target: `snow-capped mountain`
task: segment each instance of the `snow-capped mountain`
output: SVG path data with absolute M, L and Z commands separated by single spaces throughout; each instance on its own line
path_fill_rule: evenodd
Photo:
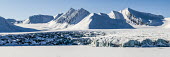
M 15 28 L 12 27 L 15 25 L 13 25 L 4 18 L 2 17 L 0 17 L 0 22 L 1 20 L 0 25 L 0 32 L 5 32 L 10 31 L 8 32 L 15 31 L 16 31 Z
M 123 28 L 121 29 L 126 28 L 134 28 L 132 26 L 127 23 L 126 22 L 124 19 L 114 19 L 110 18 L 107 14 L 101 13 L 95 14 L 97 13 L 91 13 L 90 15 L 85 18 L 77 24 L 74 26 L 70 28 L 67 29 L 118 29 Z
M 125 19 L 126 19 L 128 23 L 135 25 L 143 25 L 154 26 L 158 26 L 163 24 L 163 21 L 164 17 L 160 15 L 156 15 L 149 13 L 140 12 L 129 8 L 127 8 L 125 9 L 121 11 L 120 11 L 123 15 Z
M 38 31 L 38 30 L 27 28 L 23 28 L 15 25 L 7 21 L 5 18 L 1 17 L 0 18 L 0 32 L 25 32 Z
M 24 22 L 23 20 L 23 24 L 29 24 L 42 23 L 46 23 L 54 19 L 54 17 L 53 16 L 45 15 L 32 15 L 34 16 L 30 16 L 28 20 L 27 18 Z
M 131 26 L 136 25 L 140 25 L 155 26 L 159 26 L 163 24 L 163 21 L 164 17 L 160 15 L 153 15 L 155 14 L 141 12 L 128 8 L 125 9 L 120 11 L 121 12 L 116 11 L 112 11 L 108 14 L 100 13 L 99 14 L 93 13 L 91 14 L 86 10 L 82 8 L 78 10 L 76 10 L 72 8 L 69 11 L 64 14 L 61 14 L 57 15 L 55 19 L 50 22 L 49 21 L 49 26 L 56 29 L 61 29 L 70 27 L 73 28 L 73 27 L 80 28 L 80 27 L 85 29 L 113 29 L 130 28 L 134 28 Z
M 84 18 L 90 14 L 87 10 L 83 9 L 83 8 L 76 10 L 72 8 L 69 10 L 69 11 L 64 14 L 63 14 L 57 19 L 50 22 L 49 21 L 49 26 L 57 29 L 67 28 L 72 26 L 78 23 Z
M 133 25 L 137 25 L 141 26 L 139 25 L 155 26 L 159 26 L 163 24 L 163 21 L 164 17 L 160 15 L 153 15 L 155 14 L 141 12 L 128 8 L 125 9 L 120 11 L 111 11 L 111 12 L 107 14 L 103 13 L 97 13 L 99 14 L 93 13 L 92 14 L 86 10 L 82 8 L 77 10 L 72 8 L 67 11 L 67 12 L 63 14 L 64 13 L 61 13 L 55 16 L 43 15 L 38 15 L 30 16 L 29 19 L 24 20 L 26 21 L 23 21 L 24 24 L 28 24 L 43 23 L 47 23 L 47 24 L 50 30 L 51 29 L 58 29 L 73 28 L 73 27 L 85 29 L 119 29 L 128 28 L 132 28 L 134 27 L 135 28 L 139 26 L 135 26 Z

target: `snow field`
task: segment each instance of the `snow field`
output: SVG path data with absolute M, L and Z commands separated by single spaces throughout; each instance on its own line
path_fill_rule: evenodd
M 0 47 L 0 53 L 1 53 L 0 57 L 24 57 L 22 56 L 27 57 L 168 57 L 170 56 L 169 52 L 170 54 L 170 48 L 162 47 L 164 48 L 121 48 L 113 47 L 115 48 L 111 47 L 98 47 L 82 46 L 18 46 L 16 47 Z

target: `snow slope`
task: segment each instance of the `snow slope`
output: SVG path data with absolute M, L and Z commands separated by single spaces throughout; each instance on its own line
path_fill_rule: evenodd
M 88 15 L 91 14 L 86 10 L 82 8 L 77 10 L 76 10 L 72 8 L 69 10 L 69 11 L 62 15 L 57 19 L 50 22 L 49 21 L 49 26 L 54 28 L 57 29 L 61 29 L 65 28 L 70 27 L 78 23 L 79 22 Z
M 63 16 L 63 13 L 59 13 L 61 14 L 56 14 L 58 15 L 54 16 L 54 20 L 58 19 L 62 14 Z
M 123 15 L 119 12 L 115 11 L 112 11 L 108 14 L 110 18 L 117 19 L 124 19 Z
M 125 8 L 127 9 L 120 11 L 123 15 L 125 19 L 126 19 L 128 23 L 135 25 L 144 25 L 155 26 L 159 26 L 163 24 L 163 21 L 164 17 L 160 15 L 156 15 L 149 13 L 140 12 L 129 8 Z
M 24 22 L 23 20 L 23 24 L 28 24 L 41 23 L 46 23 L 54 19 L 54 17 L 53 16 L 45 15 L 32 15 L 34 16 L 30 16 L 28 20 L 27 18 Z
M 170 18 L 165 18 L 164 23 L 165 24 L 161 27 L 166 28 L 170 28 Z
M 14 25 L 26 28 L 30 28 L 38 30 L 43 31 L 51 30 L 49 26 L 48 28 L 48 24 L 44 23 L 39 23 L 37 24 L 16 24 Z
M 106 14 L 102 13 L 96 14 L 97 13 L 93 13 L 91 14 L 85 18 L 77 24 L 74 26 L 70 28 L 67 29 L 121 29 L 130 28 L 134 28 L 132 26 L 127 23 L 126 22 L 125 20 L 121 19 L 112 19 Z

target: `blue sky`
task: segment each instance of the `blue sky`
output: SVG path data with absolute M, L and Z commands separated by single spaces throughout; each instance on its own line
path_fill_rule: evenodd
M 0 16 L 7 18 L 13 18 L 19 20 L 29 19 L 28 18 L 29 16 L 38 14 L 51 15 L 57 15 L 59 13 L 64 13 L 71 8 L 80 9 L 78 8 L 83 8 L 89 11 L 89 12 L 96 13 L 102 12 L 103 13 L 108 13 L 113 10 L 117 11 L 122 10 L 129 7 L 130 8 L 140 11 L 145 12 L 156 14 L 158 14 L 162 15 L 166 17 L 170 17 L 170 0 L 0 0 Z

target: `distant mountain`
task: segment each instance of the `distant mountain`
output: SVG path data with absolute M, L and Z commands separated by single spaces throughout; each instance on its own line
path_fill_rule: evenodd
M 6 19 L 7 21 L 13 24 L 17 21 L 14 19 Z
M 63 14 L 59 17 L 57 18 L 59 19 L 54 20 L 50 22 L 49 21 L 49 26 L 57 29 L 61 29 L 70 27 L 78 23 L 84 18 L 90 14 L 87 10 L 83 9 L 83 8 L 76 10 L 72 8 L 69 10 L 69 11 L 64 14 Z
M 26 28 L 19 27 L 12 24 L 5 19 L 6 18 L 0 17 L 0 32 L 26 32 L 33 31 L 37 31 L 37 30 Z
M 31 24 L 42 23 L 46 23 L 54 19 L 54 17 L 49 15 L 32 15 L 34 16 L 30 16 L 28 20 L 27 18 L 24 22 L 23 20 L 23 24 Z
M 64 28 L 73 29 L 129 29 L 134 28 L 133 25 L 139 25 L 155 26 L 159 26 L 163 24 L 164 17 L 161 15 L 157 15 L 149 13 L 142 12 L 134 10 L 130 8 L 127 8 L 118 12 L 119 11 L 112 11 L 108 14 L 102 13 L 91 13 L 88 11 L 82 8 L 77 10 L 72 8 L 65 13 L 64 14 L 62 13 L 55 16 L 45 15 L 35 15 L 28 17 L 30 18 L 23 21 L 17 21 L 13 19 L 6 19 L 2 17 L 0 17 L 0 32 L 15 32 L 32 31 L 37 31 L 37 30 L 26 28 L 24 28 L 16 26 L 13 24 L 11 23 L 15 23 L 20 24 L 18 23 L 29 24 L 45 23 L 49 24 L 49 27 L 53 29 L 66 29 Z M 168 26 L 167 24 L 166 28 Z
M 119 11 L 123 14 L 124 18 L 128 21 L 127 22 L 133 25 L 142 25 L 155 26 L 159 26 L 163 24 L 163 19 L 165 18 L 161 15 L 157 15 L 149 13 L 140 12 L 132 9 L 131 8 L 127 8 L 125 9 L 121 11 Z
M 123 19 L 114 19 L 110 18 L 107 14 L 101 13 L 97 14 L 95 13 L 91 13 L 90 15 L 85 18 L 77 24 L 74 26 L 68 29 L 121 29 L 130 28 L 134 28 L 132 26 L 125 22 L 127 21 Z
M 159 26 L 163 24 L 163 21 L 164 17 L 160 15 L 156 15 L 154 14 L 141 12 L 128 8 L 125 9 L 118 12 L 119 11 L 112 11 L 108 14 L 102 13 L 97 14 L 95 13 L 91 14 L 86 10 L 82 8 L 77 10 L 76 10 L 72 8 L 69 11 L 64 14 L 57 15 L 55 19 L 50 22 L 49 21 L 49 26 L 56 29 L 62 29 L 71 27 L 72 29 L 73 27 L 80 28 L 80 26 L 83 30 L 83 28 L 86 29 L 115 29 L 130 28 L 134 28 L 131 26 L 136 25 L 140 25 L 155 26 Z

